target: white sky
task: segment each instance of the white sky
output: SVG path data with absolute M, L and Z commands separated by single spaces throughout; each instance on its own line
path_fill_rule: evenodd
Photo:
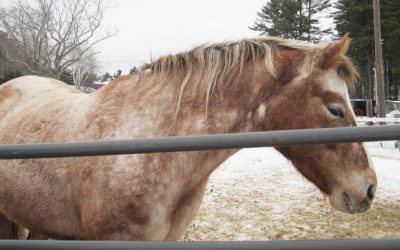
M 121 68 L 125 74 L 128 69 L 134 66 L 139 66 L 146 62 L 149 62 L 150 58 L 186 50 L 206 42 L 214 42 L 232 39 L 257 36 L 257 32 L 251 30 L 247 27 L 252 25 L 257 13 L 267 1 L 265 0 L 203 0 L 199 1 L 189 0 L 115 0 L 110 2 L 110 7 L 106 12 L 104 26 L 119 30 L 117 35 L 99 44 L 97 48 L 101 53 L 97 57 L 102 67 L 102 71 L 115 71 Z
M 103 27 L 119 31 L 116 35 L 98 44 L 94 50 L 101 52 L 97 56 L 100 67 L 97 72 L 103 75 L 106 71 L 113 73 L 120 69 L 126 74 L 131 67 L 141 65 L 150 61 L 150 57 L 156 58 L 163 55 L 188 50 L 197 45 L 209 42 L 216 42 L 226 40 L 257 36 L 258 33 L 249 29 L 256 18 L 256 14 L 268 0 L 107 0 L 108 5 L 103 22 Z M 7 5 L 14 0 L 0 0 L 0 7 Z

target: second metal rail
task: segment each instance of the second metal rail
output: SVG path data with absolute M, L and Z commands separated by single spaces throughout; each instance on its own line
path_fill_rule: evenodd
M 400 140 L 400 125 L 395 125 L 391 126 L 361 127 L 332 128 L 292 130 L 259 132 L 206 135 L 166 137 L 126 140 L 93 141 L 81 142 L 49 143 L 0 145 L 0 159 L 54 158 L 62 157 L 93 156 L 127 154 L 158 153 L 163 152 L 191 151 L 240 148 L 263 147 L 282 147 L 298 145 L 317 144 L 325 144 L 392 140 Z

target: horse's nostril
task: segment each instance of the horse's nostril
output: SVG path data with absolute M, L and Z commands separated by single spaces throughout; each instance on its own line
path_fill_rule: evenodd
M 351 200 L 349 195 L 345 190 L 343 193 L 342 191 L 342 196 L 343 200 L 348 208 L 351 206 Z
M 372 201 L 374 197 L 374 186 L 371 184 L 368 188 L 367 193 L 367 197 L 369 201 Z

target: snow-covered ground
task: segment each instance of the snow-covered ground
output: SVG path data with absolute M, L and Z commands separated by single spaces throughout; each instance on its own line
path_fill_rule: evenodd
M 262 240 L 285 239 L 323 239 L 400 237 L 400 152 L 394 148 L 394 141 L 366 143 L 376 169 L 378 180 L 378 189 L 371 209 L 364 213 L 353 215 L 345 214 L 332 209 L 325 197 L 296 171 L 292 164 L 275 150 L 271 148 L 243 149 L 221 165 L 211 176 L 203 203 L 196 217 L 192 222 L 182 239 L 187 240 Z

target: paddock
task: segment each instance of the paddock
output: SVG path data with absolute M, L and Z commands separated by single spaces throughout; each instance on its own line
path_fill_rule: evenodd
M 365 144 L 371 155 L 378 177 L 378 189 L 374 203 L 369 211 L 361 214 L 351 215 L 338 212 L 330 207 L 325 197 L 310 183 L 301 176 L 290 163 L 275 150 L 271 148 L 243 149 L 229 159 L 211 176 L 203 203 L 197 215 L 184 235 L 183 240 L 188 241 L 241 240 L 300 240 L 333 239 L 386 238 L 400 237 L 400 152 L 393 147 L 394 141 L 382 142 L 382 149 L 379 142 L 370 142 Z

